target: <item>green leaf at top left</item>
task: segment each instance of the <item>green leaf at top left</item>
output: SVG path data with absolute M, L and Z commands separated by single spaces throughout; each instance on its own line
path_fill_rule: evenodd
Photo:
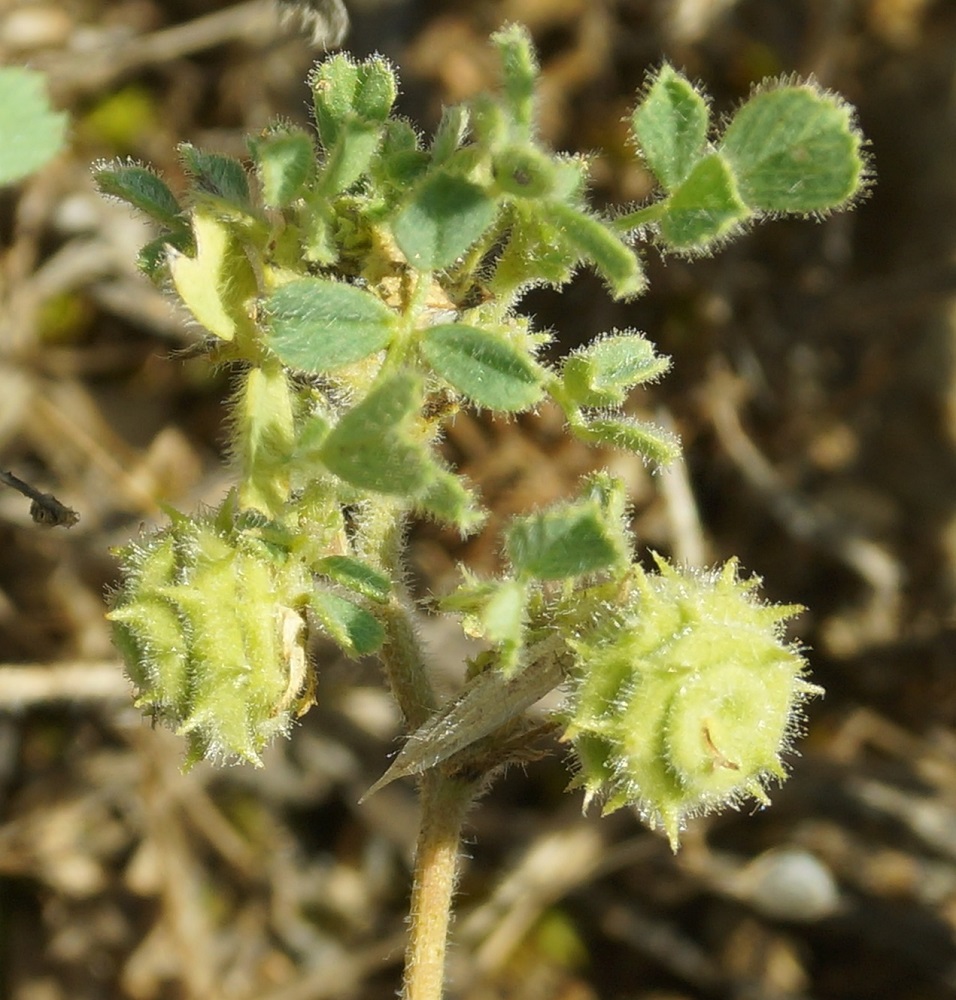
M 21 67 L 2 67 L 0 71 L 0 185 L 16 182 L 40 167 L 54 156 L 63 145 L 67 121 L 65 113 L 51 111 L 45 91 L 43 74 Z
M 309 277 L 295 280 L 278 288 L 265 303 L 266 324 L 270 334 L 269 345 L 283 363 L 294 369 L 318 374 L 330 372 L 363 359 L 387 346 L 393 337 L 397 320 L 395 314 L 379 299 L 363 289 L 341 282 Z

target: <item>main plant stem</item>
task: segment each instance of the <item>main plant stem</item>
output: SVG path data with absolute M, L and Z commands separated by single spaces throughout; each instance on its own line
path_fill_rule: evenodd
M 439 767 L 424 773 L 420 786 L 422 814 L 416 853 L 414 881 L 411 895 L 409 937 L 405 957 L 403 1000 L 442 1000 L 446 947 L 457 868 L 462 824 L 474 792 L 474 785 L 444 775 Z
M 421 816 L 409 913 L 409 935 L 406 950 L 402 1000 L 442 1000 L 446 946 L 457 867 L 462 824 L 474 791 L 474 784 L 446 776 L 439 767 L 425 772 L 420 781 Z M 367 505 L 361 521 L 362 548 L 396 584 L 396 592 L 382 611 L 387 636 L 380 655 L 390 687 L 403 713 L 408 731 L 413 732 L 437 709 L 437 700 L 427 670 L 424 653 L 414 627 L 410 601 L 401 584 L 404 576 L 402 523 L 404 513 L 394 504 L 384 501 Z

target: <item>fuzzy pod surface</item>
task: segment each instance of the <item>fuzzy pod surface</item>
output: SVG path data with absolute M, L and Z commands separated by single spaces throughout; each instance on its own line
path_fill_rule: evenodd
M 572 673 L 564 739 L 572 744 L 578 767 L 574 785 L 585 789 L 586 802 L 601 800 L 606 813 L 631 804 L 651 827 L 662 827 L 675 850 L 685 819 L 753 798 L 767 805 L 767 784 L 787 777 L 782 758 L 799 732 L 803 702 L 823 691 L 806 680 L 806 662 L 799 649 L 784 638 L 782 624 L 802 608 L 762 603 L 754 594 L 760 579 L 740 580 L 735 559 L 711 573 L 678 570 L 659 558 L 657 573 L 649 574 L 633 566 L 624 587 L 625 598 L 590 631 L 582 628 L 572 645 L 576 663 Z
M 306 628 L 304 608 L 313 583 L 303 564 L 249 530 L 233 526 L 221 515 L 190 519 L 177 514 L 170 525 L 120 550 L 124 581 L 113 597 L 109 618 L 137 695 L 137 704 L 187 739 L 186 769 L 202 758 L 261 764 L 260 752 L 275 735 L 288 733 L 293 719 L 312 701 L 305 650 Z

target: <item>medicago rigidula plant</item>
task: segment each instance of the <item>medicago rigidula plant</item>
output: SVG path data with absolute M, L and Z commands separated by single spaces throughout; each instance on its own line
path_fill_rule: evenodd
M 615 329 L 552 366 L 540 356 L 547 337 L 515 309 L 529 287 L 564 284 L 579 267 L 595 268 L 614 298 L 633 299 L 646 287 L 637 240 L 686 256 L 706 253 L 762 217 L 793 213 L 819 217 L 850 202 L 866 181 L 861 139 L 846 104 L 809 82 L 767 81 L 719 129 L 700 90 L 668 64 L 651 74 L 629 121 L 635 148 L 659 185 L 652 203 L 607 219 L 587 205 L 588 160 L 548 150 L 535 128 L 536 62 L 525 30 L 510 26 L 493 37 L 502 65 L 501 91 L 446 110 L 430 141 L 394 112 L 396 73 L 383 58 L 328 57 L 311 74 L 315 131 L 278 121 L 249 139 L 250 168 L 235 159 L 183 145 L 180 150 L 190 189 L 180 198 L 150 169 L 127 162 L 96 167 L 98 187 L 151 216 L 162 230 L 141 252 L 140 265 L 155 281 L 168 282 L 206 332 L 210 363 L 233 365 L 237 382 L 231 416 L 234 485 L 217 508 L 192 515 L 171 511 L 168 525 L 128 545 L 110 615 L 142 708 L 186 736 L 188 765 L 202 758 L 259 763 L 262 749 L 276 734 L 286 734 L 313 698 L 307 632 L 320 629 L 349 656 L 377 655 L 412 737 L 377 787 L 402 775 L 420 775 L 423 814 L 406 975 L 407 997 L 437 998 L 460 824 L 470 801 L 492 773 L 528 750 L 524 709 L 561 684 L 568 698 L 554 718 L 574 756 L 574 784 L 609 810 L 632 805 L 676 847 L 686 818 L 752 797 L 764 803 L 798 727 L 801 704 L 814 693 L 801 651 L 784 637 L 784 622 L 799 609 L 764 603 L 733 561 L 708 573 L 678 569 L 657 556 L 653 573 L 636 564 L 623 485 L 606 472 L 586 476 L 576 497 L 516 519 L 503 533 L 507 570 L 496 580 L 469 575 L 438 607 L 487 643 L 458 698 L 439 706 L 403 583 L 403 529 L 411 516 L 430 516 L 469 534 L 484 522 L 480 498 L 438 455 L 442 429 L 462 405 L 520 414 L 550 398 L 563 411 L 569 433 L 590 444 L 632 451 L 659 465 L 679 454 L 672 436 L 623 412 L 629 391 L 661 376 L 670 364 L 640 332 Z

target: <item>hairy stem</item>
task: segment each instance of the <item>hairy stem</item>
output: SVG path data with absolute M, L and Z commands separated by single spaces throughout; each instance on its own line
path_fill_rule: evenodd
M 410 608 L 401 597 L 393 597 L 381 612 L 386 631 L 386 638 L 379 655 L 390 687 L 404 716 L 408 730 L 413 731 L 423 724 L 437 708 L 437 700 L 427 673 L 423 650 L 415 632 Z
M 405 958 L 403 1000 L 440 1000 L 443 990 L 446 944 L 450 920 L 453 890 L 455 886 L 462 824 L 474 792 L 474 785 L 445 775 L 438 767 L 423 774 L 420 788 L 422 815 L 416 853 L 415 870 L 410 906 L 410 926 Z
M 379 655 L 389 686 L 404 716 L 409 731 L 414 731 L 436 710 L 438 702 L 428 674 L 424 651 L 414 628 L 412 603 L 404 584 L 404 523 L 406 511 L 398 502 L 385 498 L 377 498 L 368 502 L 358 519 L 358 553 L 370 561 L 393 581 L 394 593 L 380 613 L 386 632 L 385 641 Z
M 435 767 L 423 775 L 420 784 L 421 817 L 410 906 L 409 937 L 406 949 L 403 1000 L 442 1000 L 446 944 L 456 875 L 462 822 L 473 795 L 473 785 L 447 776 Z M 393 580 L 396 592 L 383 610 L 386 638 L 380 656 L 390 687 L 405 717 L 409 731 L 417 730 L 437 708 L 437 699 L 429 677 L 422 647 L 414 629 L 411 603 L 404 586 L 404 508 L 388 499 L 371 501 L 362 512 L 359 527 L 360 548 Z
M 658 221 L 666 215 L 668 203 L 666 199 L 630 213 L 620 216 L 613 221 L 612 226 L 618 233 L 624 233 L 650 223 Z

